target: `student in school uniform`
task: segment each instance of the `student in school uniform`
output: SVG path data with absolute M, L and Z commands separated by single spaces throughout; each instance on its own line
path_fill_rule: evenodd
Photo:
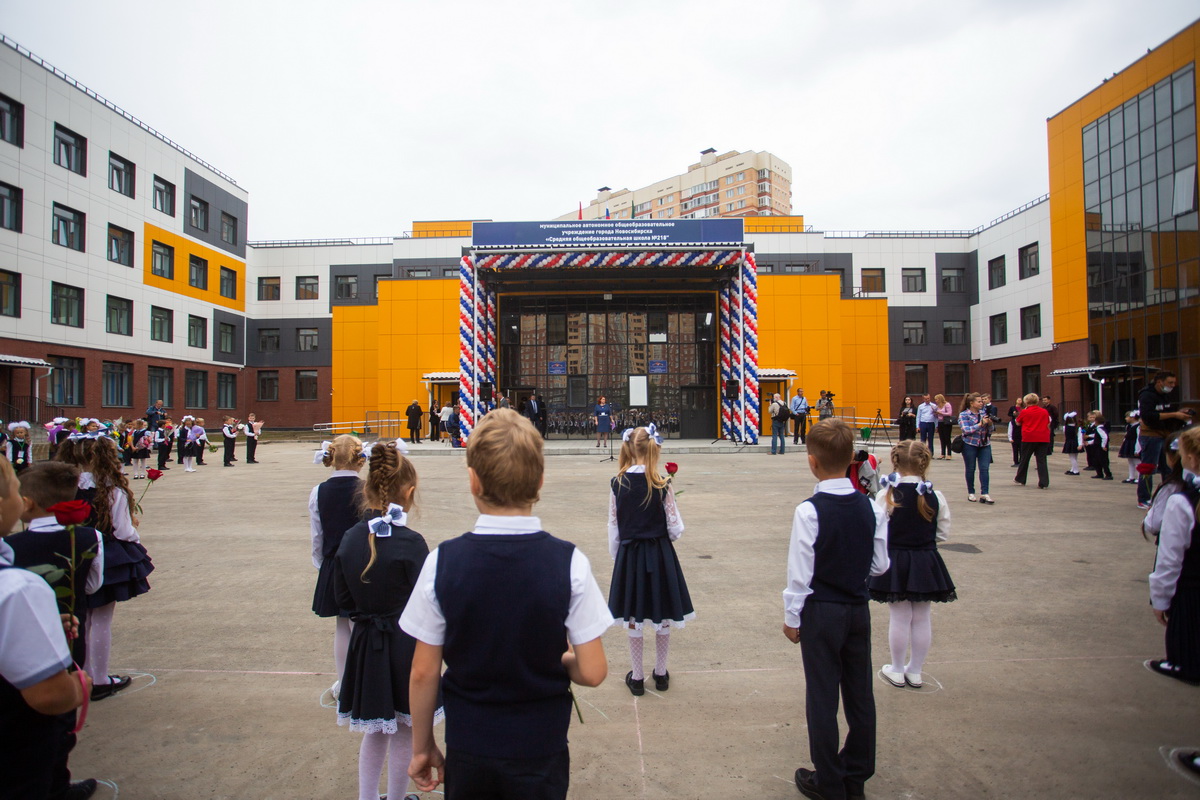
M 196 465 L 205 465 L 204 454 L 209 444 L 208 436 L 205 427 L 204 429 L 205 422 L 204 418 L 197 418 L 193 427 L 193 431 L 195 434 L 195 441 L 196 447 L 194 456 Z
M 188 458 L 188 446 L 191 442 L 190 437 L 190 431 L 195 422 L 195 418 L 190 415 L 185 415 L 181 420 L 180 426 L 176 434 L 177 442 L 177 464 L 184 464 L 186 456 Z
M 890 565 L 887 549 L 888 518 L 885 510 L 875 505 L 843 476 L 853 456 L 854 431 L 843 420 L 819 420 L 807 436 L 809 467 L 818 480 L 815 494 L 796 508 L 793 518 L 784 601 L 784 636 L 801 649 L 806 688 L 806 717 L 813 770 L 798 768 L 794 779 L 801 793 L 811 798 L 834 800 L 864 797 L 864 784 L 875 772 L 876 717 L 874 704 L 868 578 L 885 573 Z M 840 693 L 848 728 L 844 746 L 839 750 L 838 710 Z
M 1064 439 L 1062 453 L 1068 455 L 1069 463 L 1068 469 L 1064 474 L 1075 476 L 1080 475 L 1078 460 L 1079 453 L 1085 451 L 1083 428 L 1079 423 L 1077 412 L 1072 411 L 1064 413 L 1062 419 Z M 1089 458 L 1089 467 L 1092 467 Z
M 23 421 L 9 423 L 7 440 L 4 444 L 4 453 L 18 475 L 30 466 L 33 462 L 33 454 L 29 435 L 30 429 L 30 423 Z
M 255 413 L 249 413 L 244 427 L 244 431 L 246 436 L 246 463 L 253 464 L 259 463 L 256 459 L 256 451 L 258 440 L 265 422 L 257 420 Z
M 158 455 L 157 460 L 157 467 L 160 471 L 170 469 L 167 463 L 170 459 L 175 437 L 175 430 L 170 416 L 164 415 L 160 420 L 158 426 L 154 432 L 154 445 Z
M 236 441 L 239 430 L 243 427 L 232 417 L 227 416 L 223 418 L 222 432 L 224 451 L 223 466 L 228 467 L 234 466 Z
M 1088 457 L 1089 467 L 1097 470 L 1092 479 L 1113 480 L 1110 464 L 1109 447 L 1109 431 L 1106 419 L 1099 410 L 1094 410 L 1087 415 L 1088 425 L 1084 433 Z

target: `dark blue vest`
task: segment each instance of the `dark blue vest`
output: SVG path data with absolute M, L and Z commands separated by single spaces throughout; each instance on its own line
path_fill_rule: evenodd
M 888 548 L 907 549 L 936 549 L 936 522 L 939 505 L 936 495 L 931 492 L 923 497 L 934 515 L 931 520 L 926 520 L 919 511 L 919 496 L 915 484 L 902 483 L 892 489 L 895 505 L 889 520 L 888 537 Z
M 346 531 L 361 520 L 357 508 L 357 497 L 361 481 L 358 476 L 340 476 L 330 478 L 318 486 L 317 504 L 323 537 L 322 553 L 324 559 L 331 559 L 336 553 Z
M 617 520 L 621 540 L 662 538 L 668 535 L 665 511 L 663 505 L 663 490 L 654 489 L 647 503 L 647 479 L 644 473 L 626 473 L 611 480 L 611 486 L 616 498 Z
M 1184 554 L 1177 587 L 1184 587 L 1200 588 L 1200 515 L 1196 515 L 1192 530 L 1191 544 Z M 1185 489 L 1184 495 L 1194 510 L 1200 500 L 1200 490 L 1190 486 Z
M 875 529 L 875 517 L 872 503 L 865 495 L 855 492 L 844 496 L 820 492 L 807 500 L 817 509 L 818 531 L 814 547 L 815 559 L 811 598 L 818 601 L 854 604 L 867 603 L 869 598 L 867 584 L 873 557 L 873 544 Z
M 447 668 L 442 681 L 446 719 L 446 746 L 479 756 L 497 758 L 540 758 L 565 750 L 571 711 L 568 675 L 560 660 L 566 649 L 566 623 L 571 597 L 570 565 L 575 546 L 546 532 L 515 535 L 480 535 L 468 533 L 439 545 L 434 589 L 447 624 L 443 653 Z

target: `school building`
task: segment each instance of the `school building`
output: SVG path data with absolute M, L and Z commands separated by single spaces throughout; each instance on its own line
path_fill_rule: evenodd
M 592 406 L 603 393 L 629 422 L 653 419 L 672 437 L 755 439 L 770 426 L 762 413 L 772 392 L 832 390 L 843 414 L 891 419 L 905 394 L 990 392 L 1000 406 L 1028 391 L 1052 395 L 1061 408 L 1101 407 L 1111 416 L 1131 407 L 1138 388 L 1160 367 L 1178 372 L 1184 398 L 1200 397 L 1200 248 L 1197 239 L 1197 22 L 1048 120 L 1050 193 L 972 230 L 957 231 L 821 231 L 790 212 L 790 167 L 769 153 L 706 151 L 688 172 L 547 221 L 425 221 L 398 237 L 249 242 L 249 195 L 233 179 L 6 38 L 0 59 L 0 418 L 37 421 L 58 415 L 138 416 L 160 397 L 177 416 L 256 413 L 274 428 L 401 418 L 407 405 L 460 399 L 467 432 L 501 391 L 514 399 L 534 392 L 547 400 L 550 436 L 587 435 Z M 752 212 L 736 205 L 742 194 L 778 198 Z M 761 191 L 761 169 L 776 182 Z

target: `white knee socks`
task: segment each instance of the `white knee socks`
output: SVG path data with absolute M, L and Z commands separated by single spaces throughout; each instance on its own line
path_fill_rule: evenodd
M 643 653 L 643 637 L 641 629 L 627 629 L 628 634 L 632 669 L 632 680 L 644 680 Z
M 87 633 L 87 651 L 84 669 L 92 677 L 94 685 L 105 685 L 110 683 L 108 672 L 111 646 L 111 625 L 115 609 L 115 602 L 89 611 Z
M 904 671 L 908 673 L 920 674 L 922 670 L 923 665 L 930 649 L 932 636 L 931 623 L 931 602 L 913 602 L 912 606 L 911 627 L 911 657 Z
M 365 734 L 360 749 L 359 772 L 359 800 L 378 800 L 379 794 L 378 789 L 385 756 L 387 757 L 387 797 L 403 798 L 406 792 L 409 778 L 407 772 L 412 756 L 412 729 L 400 722 L 396 734 L 370 733 Z
M 1137 466 L 1140 462 L 1140 459 L 1136 458 L 1126 458 L 1128 465 L 1128 481 L 1134 481 L 1138 480 Z
M 338 616 L 336 620 L 334 647 L 335 668 L 338 683 L 340 682 L 344 673 L 351 631 L 351 622 L 348 618 Z
M 1073 453 L 1067 455 L 1069 456 L 1070 470 L 1073 472 L 1079 472 L 1078 461 L 1078 455 Z
M 667 674 L 667 662 L 669 646 L 670 634 L 669 630 L 656 633 L 656 664 L 654 669 L 654 673 L 661 676 Z

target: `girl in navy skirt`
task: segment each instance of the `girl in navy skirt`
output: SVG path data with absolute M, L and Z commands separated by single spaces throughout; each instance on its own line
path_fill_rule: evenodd
M 1191 426 L 1178 436 L 1180 462 L 1182 466 L 1181 489 L 1168 497 L 1163 511 L 1154 571 L 1149 575 L 1151 606 L 1156 619 L 1165 627 L 1166 658 L 1146 662 L 1146 666 L 1154 672 L 1195 685 L 1200 685 L 1200 522 L 1200 426 Z
M 1069 456 L 1069 467 L 1065 474 L 1076 476 L 1080 475 L 1078 459 L 1078 454 L 1084 450 L 1084 440 L 1082 428 L 1079 424 L 1077 412 L 1072 411 L 1062 415 L 1064 440 L 1062 453 Z
M 888 604 L 890 620 L 889 629 L 890 663 L 883 666 L 880 674 L 895 687 L 922 687 L 922 669 L 931 645 L 931 602 L 952 602 L 956 597 L 955 587 L 935 544 L 948 538 L 950 514 L 944 495 L 925 479 L 932 455 L 922 442 L 904 441 L 892 449 L 891 458 L 896 471 L 881 480 L 882 490 L 874 501 L 889 514 L 888 549 L 891 565 L 888 571 L 870 579 L 869 592 L 873 600 Z
M 653 424 L 625 430 L 620 452 L 618 475 L 612 479 L 608 526 L 610 553 L 615 561 L 608 602 L 613 617 L 623 622 L 629 637 L 632 669 L 625 677 L 626 684 L 634 696 L 644 695 L 643 632 L 648 626 L 656 632 L 656 659 L 653 675 L 658 692 L 669 688 L 667 661 L 671 629 L 683 627 L 695 614 L 679 561 L 672 544 L 685 531 L 669 481 L 658 472 L 660 439 Z
M 1140 463 L 1138 441 L 1138 436 L 1140 424 L 1140 412 L 1136 409 L 1125 414 L 1126 427 L 1123 441 L 1119 450 L 1118 457 L 1126 460 L 1128 467 L 1128 477 L 1121 482 L 1131 484 L 1138 483 L 1137 465 Z
M 379 442 L 370 447 L 368 475 L 361 496 L 362 517 L 371 517 L 347 529 L 333 558 L 337 603 L 344 612 L 351 614 L 354 624 L 338 702 L 338 723 L 365 734 L 360 748 L 359 771 L 359 800 L 376 800 L 385 756 L 387 760 L 387 797 L 404 797 L 409 780 L 407 772 L 412 756 L 412 721 L 409 700 L 409 681 L 416 640 L 399 628 L 399 617 L 404 610 L 430 549 L 421 535 L 407 527 L 407 512 L 412 509 L 417 483 L 416 469 L 399 451 L 396 444 Z
M 311 491 L 308 505 L 310 520 L 313 565 L 318 571 L 312 606 L 313 612 L 320 617 L 335 617 L 334 656 L 337 679 L 329 690 L 334 698 L 338 698 L 351 632 L 349 612 L 340 610 L 335 596 L 334 579 L 335 567 L 333 559 L 340 545 L 345 531 L 361 520 L 359 509 L 361 483 L 358 474 L 363 464 L 363 449 L 361 441 L 353 435 L 340 435 L 331 442 L 324 442 L 313 461 L 334 469 L 330 477 Z

